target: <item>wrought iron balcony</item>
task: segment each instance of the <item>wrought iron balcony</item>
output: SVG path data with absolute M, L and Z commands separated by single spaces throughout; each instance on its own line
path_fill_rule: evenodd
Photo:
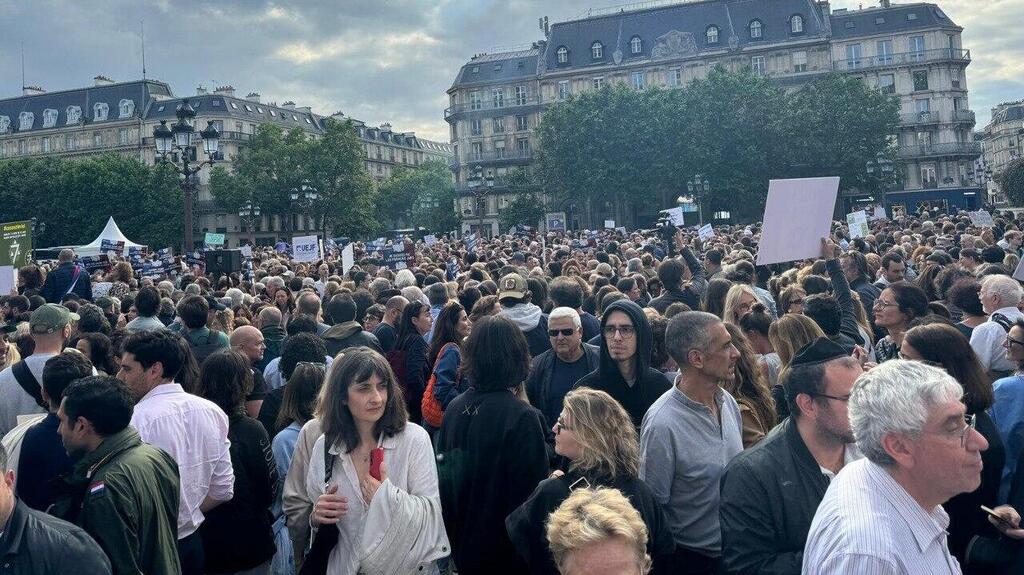
M 840 71 L 847 71 L 901 66 L 935 62 L 950 62 L 968 64 L 971 60 L 970 51 L 948 48 L 936 49 L 863 57 L 850 59 L 834 60 L 833 69 Z
M 976 156 L 981 154 L 981 144 L 974 142 L 956 142 L 952 143 L 944 143 L 902 146 L 899 149 L 899 157 L 908 159 L 928 157 L 955 156 L 965 155 Z
M 513 109 L 529 106 L 540 105 L 540 99 L 535 96 L 516 98 L 518 97 L 504 98 L 497 102 L 492 99 L 456 104 L 446 109 L 445 114 L 446 119 L 453 115 L 468 112 L 485 112 L 498 110 Z
M 532 159 L 533 155 L 532 149 L 521 149 L 509 148 L 475 153 L 471 151 L 467 153 L 461 163 L 464 165 L 472 163 L 483 162 L 494 162 L 524 160 Z

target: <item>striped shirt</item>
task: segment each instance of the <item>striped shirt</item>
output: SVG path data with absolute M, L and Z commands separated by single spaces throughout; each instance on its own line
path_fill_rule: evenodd
M 846 574 L 869 575 L 928 575 L 961 574 L 960 565 L 950 554 L 947 543 L 948 516 L 940 504 L 929 512 L 922 508 L 884 468 L 865 459 L 845 466 L 829 487 L 813 519 L 804 552 L 802 571 L 804 575 L 831 575 Z

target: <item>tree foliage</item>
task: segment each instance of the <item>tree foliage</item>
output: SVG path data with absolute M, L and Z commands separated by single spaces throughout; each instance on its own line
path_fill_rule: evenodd
M 733 72 L 717 66 L 706 77 L 674 90 L 653 89 L 638 91 L 620 83 L 577 95 L 547 110 L 538 129 L 540 178 L 555 201 L 573 200 L 585 204 L 592 226 L 596 219 L 595 208 L 614 215 L 617 222 L 635 225 L 637 213 L 675 206 L 674 197 L 687 192 L 687 182 L 700 173 L 710 184 L 709 198 L 702 198 L 705 212 L 723 209 L 745 219 L 761 216 L 769 179 L 840 175 L 842 189 L 875 188 L 880 182 L 867 180 L 866 163 L 881 154 L 894 159 L 893 137 L 899 120 L 896 98 L 866 87 L 859 79 L 830 74 L 789 94 L 769 79 L 752 74 L 749 69 Z
M 37 246 L 78 245 L 90 242 L 102 231 L 109 217 L 113 217 L 128 238 L 156 249 L 179 244 L 182 233 L 181 207 L 182 197 L 177 173 L 167 165 L 147 166 L 135 158 L 114 154 L 78 159 L 42 158 L 14 159 L 0 162 L 0 205 L 4 206 L 2 220 L 10 221 L 35 218 L 46 225 L 45 230 L 35 241 Z
M 1009 200 L 1013 205 L 1018 206 L 1024 205 L 1024 159 L 1018 159 L 1011 162 L 1006 169 L 996 174 L 995 179 L 998 184 Z
M 388 179 L 381 184 L 377 198 L 377 213 L 382 220 L 390 221 L 396 228 L 408 227 L 425 229 L 442 233 L 457 229 L 459 225 L 459 216 L 455 208 L 456 197 L 449 169 L 442 161 L 427 161 L 415 169 L 403 167 L 396 169 Z
M 540 193 L 541 188 L 534 173 L 521 169 L 517 169 L 510 172 L 506 177 L 506 184 L 510 193 L 513 197 L 512 201 L 499 212 L 499 229 L 505 231 L 516 225 L 525 225 L 533 227 L 537 227 L 545 212 L 545 208 Z

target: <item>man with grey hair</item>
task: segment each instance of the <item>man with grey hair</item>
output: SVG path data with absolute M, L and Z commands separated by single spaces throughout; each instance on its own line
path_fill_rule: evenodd
M 982 453 L 989 445 L 975 427 L 974 415 L 968 416 L 961 400 L 964 388 L 944 370 L 920 362 L 891 360 L 858 377 L 849 399 L 849 416 L 858 447 L 866 458 L 847 465 L 829 487 L 813 519 L 803 559 L 804 575 L 847 573 L 961 573 L 960 565 L 948 549 L 947 532 L 949 518 L 941 505 L 957 494 L 974 491 L 981 483 Z M 1018 528 L 1020 517 L 1012 507 L 1002 506 L 995 510 L 1007 523 L 993 522 L 1008 537 L 1023 538 L 1024 531 Z
M 582 322 L 577 310 L 567 307 L 557 307 L 549 314 L 547 334 L 551 343 L 551 348 L 532 359 L 530 375 L 526 383 L 526 391 L 531 404 L 542 412 L 548 425 L 553 425 L 562 410 L 564 397 L 581 378 L 598 369 L 600 362 L 599 349 L 595 346 L 583 343 Z
M 82 299 L 88 301 L 92 301 L 92 288 L 89 274 L 83 265 L 74 263 L 75 255 L 74 251 L 70 249 L 62 249 L 58 255 L 58 266 L 46 274 L 45 282 L 40 291 L 40 295 L 49 303 L 60 303 L 67 294 L 73 294 Z
M 285 284 L 284 279 L 279 276 L 273 276 L 265 279 L 265 292 L 267 297 L 271 302 L 274 300 L 274 296 L 277 290 L 283 288 Z
M 975 327 L 970 337 L 970 344 L 983 367 L 994 380 L 1011 375 L 1016 368 L 1015 362 L 1009 360 L 1004 345 L 1007 341 L 1008 332 L 1013 323 L 1024 316 L 1017 307 L 1022 297 L 1022 290 L 1019 282 L 1011 277 L 1004 275 L 989 275 L 982 280 L 979 296 L 983 309 L 989 316 L 989 320 Z
M 664 393 L 647 411 L 641 426 L 641 477 L 663 509 L 677 547 L 672 564 L 680 566 L 679 573 L 706 574 L 719 573 L 722 550 L 720 523 L 720 480 L 725 467 L 733 457 L 742 451 L 742 419 L 735 399 L 719 383 L 733 379 L 740 354 L 722 320 L 711 313 L 692 311 L 678 314 L 669 321 L 665 338 L 667 351 L 680 369 L 673 388 Z

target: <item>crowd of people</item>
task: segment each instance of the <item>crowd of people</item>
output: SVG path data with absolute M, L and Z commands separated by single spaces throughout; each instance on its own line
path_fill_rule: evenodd
M 1024 465 L 1024 290 L 1017 278 L 1024 217 L 998 213 L 992 228 L 976 228 L 965 214 L 927 213 L 873 221 L 870 235 L 856 238 L 838 221 L 815 259 L 757 267 L 758 225 L 723 227 L 703 242 L 692 229 L 510 234 L 491 239 L 416 241 L 409 260 L 391 268 L 369 244 L 355 243 L 353 266 L 335 252 L 318 262 L 298 262 L 274 248 L 254 248 L 250 269 L 220 275 L 199 268 L 160 277 L 141 277 L 129 261 L 113 258 L 111 269 L 88 273 L 71 249 L 19 269 L 17 289 L 0 298 L 0 468 L 0 542 L 4 572 L 104 574 L 582 574 L 1024 573 Z

